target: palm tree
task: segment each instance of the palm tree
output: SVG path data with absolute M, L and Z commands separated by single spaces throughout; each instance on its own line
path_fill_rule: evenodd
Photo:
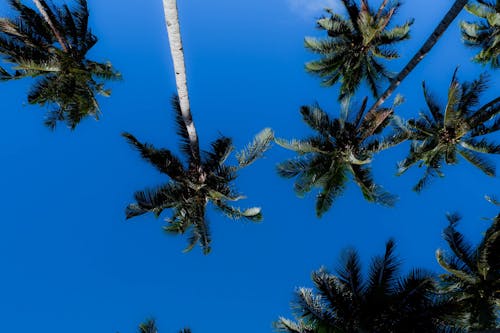
M 495 176 L 495 167 L 481 155 L 481 153 L 496 154 L 500 153 L 500 145 L 493 144 L 482 136 L 500 130 L 500 119 L 496 117 L 500 110 L 500 97 L 499 97 L 477 109 L 481 93 L 485 91 L 487 87 L 486 75 L 481 75 L 478 79 L 471 82 L 459 83 L 455 71 L 448 91 L 448 100 L 446 106 L 441 106 L 427 89 L 424 81 L 423 85 L 424 95 L 429 112 L 420 114 L 419 120 L 408 120 L 405 131 L 409 132 L 412 142 L 408 157 L 399 164 L 398 174 L 402 174 L 415 163 L 426 167 L 425 173 L 415 186 L 414 191 L 421 191 L 433 176 L 444 176 L 441 170 L 443 163 L 450 164 L 458 163 L 457 154 L 490 176 Z
M 323 268 L 313 273 L 312 278 L 316 291 L 306 288 L 299 288 L 296 293 L 297 298 L 293 306 L 295 308 L 297 321 L 293 321 L 282 317 L 274 326 L 280 331 L 298 333 L 354 333 L 371 332 L 375 333 L 450 332 L 454 331 L 451 327 L 447 327 L 446 323 L 456 311 L 456 307 L 437 293 L 433 275 L 421 269 L 414 269 L 405 276 L 397 276 L 401 263 L 395 254 L 395 242 L 390 240 L 386 243 L 384 255 L 373 258 L 367 278 L 364 280 L 358 253 L 352 249 L 344 253 L 341 265 L 336 271 L 336 275 L 330 273 Z
M 243 198 L 234 188 L 233 182 L 237 177 L 237 172 L 255 161 L 269 148 L 273 135 L 271 129 L 265 129 L 256 136 L 253 142 L 236 155 L 239 164 L 235 166 L 226 165 L 226 161 L 233 150 L 232 139 L 225 137 L 221 137 L 211 143 L 211 151 L 204 151 L 199 162 L 191 149 L 191 141 L 183 120 L 179 99 L 174 97 L 173 103 L 179 135 L 181 139 L 181 151 L 185 158 L 185 163 L 168 149 L 158 149 L 151 145 L 141 143 L 132 135 L 128 133 L 123 134 L 130 144 L 139 151 L 144 159 L 170 178 L 169 182 L 156 188 L 135 192 L 136 203 L 129 205 L 126 210 L 126 217 L 130 218 L 150 212 L 158 218 L 165 209 L 172 209 L 172 217 L 166 219 L 169 225 L 163 228 L 167 233 L 182 234 L 190 230 L 189 245 L 185 251 L 189 251 L 199 242 L 205 254 L 209 254 L 211 240 L 205 213 L 208 203 L 212 204 L 216 209 L 231 219 L 239 219 L 243 218 L 252 221 L 258 221 L 262 219 L 261 209 L 256 207 L 244 210 L 231 206 L 228 202 L 237 201 Z
M 397 137 L 384 139 L 380 138 L 380 132 L 389 124 L 393 109 L 380 109 L 375 112 L 365 113 L 367 99 L 365 98 L 358 111 L 352 112 L 351 107 L 348 102 L 343 103 L 340 118 L 333 119 L 317 105 L 309 106 L 303 106 L 300 111 L 305 123 L 315 131 L 316 135 L 300 140 L 291 140 L 275 139 L 278 144 L 297 153 L 298 157 L 280 163 L 277 167 L 278 174 L 285 178 L 296 178 L 295 185 L 295 191 L 300 197 L 309 192 L 315 187 L 321 188 L 316 203 L 316 212 L 319 217 L 331 207 L 334 201 L 344 190 L 350 174 L 361 190 L 365 198 L 369 201 L 391 206 L 395 202 L 395 197 L 384 191 L 381 186 L 375 184 L 371 172 L 370 163 L 374 154 L 399 142 Z
M 370 113 L 380 107 L 392 94 L 401 83 L 430 51 L 464 7 L 467 4 L 468 0 L 455 0 L 451 7 L 437 26 L 422 46 L 404 67 L 391 81 L 390 85 L 372 106 L 369 110 Z
M 477 0 L 477 4 L 470 4 L 465 7 L 468 12 L 480 18 L 481 22 L 461 22 L 462 37 L 466 45 L 477 48 L 481 48 L 481 52 L 473 58 L 474 61 L 483 64 L 490 63 L 492 68 L 500 68 L 500 0 L 496 0 L 496 6 L 493 1 L 481 0 Z
M 318 28 L 326 31 L 328 38 L 321 40 L 310 38 L 305 38 L 305 46 L 322 57 L 321 59 L 307 63 L 306 70 L 323 78 L 323 84 L 330 87 L 341 80 L 341 85 L 339 99 L 353 95 L 358 88 L 362 80 L 366 80 L 375 97 L 379 96 L 378 85 L 379 81 L 384 78 L 390 79 L 392 76 L 378 59 L 392 60 L 400 56 L 394 49 L 393 45 L 410 37 L 409 32 L 412 21 L 409 21 L 402 25 L 387 29 L 400 5 L 398 1 L 392 2 L 385 0 L 376 11 L 368 5 L 367 0 L 361 0 L 360 6 L 353 0 L 342 0 L 349 16 L 345 18 L 329 9 L 326 11 L 331 17 L 323 17 L 317 21 Z
M 482 331 L 500 327 L 500 215 L 497 215 L 479 243 L 476 247 L 471 246 L 456 228 L 460 219 L 457 214 L 447 215 L 449 226 L 444 230 L 443 235 L 451 250 L 451 255 L 439 249 L 436 253 L 437 261 L 447 273 L 441 276 L 441 289 L 450 295 L 453 301 L 458 303 L 465 313 L 458 322 L 471 331 Z
M 158 329 L 156 325 L 156 323 L 154 319 L 149 319 L 145 322 L 140 324 L 139 327 L 139 333 L 158 333 Z M 185 328 L 178 332 L 181 333 L 191 333 L 191 331 L 189 328 Z
M 86 58 L 87 52 L 96 44 L 97 40 L 88 27 L 88 8 L 85 0 L 76 0 L 77 5 L 72 10 L 66 5 L 57 8 L 44 0 L 34 0 L 39 13 L 17 0 L 9 0 L 10 5 L 19 15 L 12 19 L 0 18 L 0 55 L 6 63 L 11 64 L 10 68 L 0 67 L 0 80 L 6 81 L 31 77 L 36 79 L 28 95 L 29 104 L 47 105 L 50 109 L 44 123 L 53 130 L 58 121 L 65 121 L 72 130 L 84 117 L 92 116 L 98 119 L 100 111 L 96 95 L 110 96 L 111 91 L 104 88 L 104 81 L 120 79 L 120 74 L 113 69 L 110 63 L 99 63 Z

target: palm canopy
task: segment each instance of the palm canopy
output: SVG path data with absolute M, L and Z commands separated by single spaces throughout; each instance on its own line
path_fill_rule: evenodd
M 158 333 L 158 329 L 156 325 L 156 323 L 154 319 L 149 319 L 139 325 L 138 333 Z M 191 331 L 189 328 L 185 328 L 178 332 L 181 333 L 191 333 Z
M 476 48 L 481 48 L 481 51 L 472 60 L 482 64 L 490 64 L 492 68 L 500 68 L 500 0 L 497 0 L 495 5 L 494 1 L 482 0 L 477 0 L 477 3 L 473 3 L 469 4 L 465 7 L 468 12 L 482 19 L 477 22 L 469 22 L 465 21 L 461 22 L 462 37 L 466 45 Z
M 352 333 L 371 332 L 375 333 L 428 332 L 452 332 L 451 328 L 442 325 L 454 313 L 455 307 L 437 293 L 432 274 L 420 269 L 414 269 L 404 276 L 397 275 L 402 263 L 395 254 L 395 242 L 391 239 L 386 243 L 384 255 L 373 257 L 367 277 L 363 276 L 358 252 L 352 249 L 345 252 L 335 276 L 323 268 L 313 273 L 312 278 L 316 291 L 306 288 L 297 289 L 295 306 L 297 322 L 282 317 L 275 325 L 279 331 L 295 333 Z
M 228 165 L 226 161 L 233 150 L 232 139 L 225 137 L 221 137 L 211 143 L 211 150 L 202 152 L 201 162 L 194 155 L 190 145 L 189 136 L 183 121 L 178 98 L 174 97 L 173 103 L 179 135 L 181 139 L 181 150 L 185 158 L 185 163 L 168 149 L 158 149 L 151 145 L 141 143 L 132 135 L 128 133 L 123 134 L 130 144 L 138 150 L 144 159 L 170 178 L 169 182 L 156 188 L 135 192 L 136 203 L 130 204 L 126 210 L 126 217 L 130 218 L 150 212 L 157 217 L 166 209 L 172 209 L 172 216 L 166 219 L 169 224 L 163 228 L 167 233 L 182 234 L 190 230 L 189 244 L 185 251 L 190 250 L 199 242 L 205 254 L 209 254 L 211 240 L 205 213 L 207 204 L 211 203 L 216 209 L 231 219 L 245 219 L 251 221 L 258 221 L 262 219 L 261 209 L 256 207 L 243 210 L 232 206 L 228 203 L 244 198 L 236 192 L 233 184 L 239 170 L 249 165 L 262 156 L 272 142 L 273 134 L 270 129 L 266 129 L 259 133 L 251 143 L 236 155 L 238 162 L 237 166 Z
M 389 26 L 400 5 L 398 1 L 383 1 L 378 10 L 371 8 L 366 0 L 361 0 L 360 6 L 353 0 L 342 0 L 348 15 L 344 17 L 327 9 L 328 17 L 320 18 L 317 23 L 319 29 L 326 31 L 327 39 L 305 38 L 305 47 L 320 55 L 320 59 L 306 63 L 306 70 L 321 77 L 324 85 L 329 86 L 341 82 L 339 99 L 353 95 L 360 85 L 362 80 L 366 80 L 375 97 L 379 95 L 378 85 L 381 79 L 393 77 L 379 60 L 390 60 L 398 58 L 400 54 L 392 47 L 397 43 L 409 38 L 409 32 L 412 21 L 408 21 L 402 25 L 397 25 L 391 28 Z
M 487 79 L 483 74 L 478 79 L 471 82 L 459 83 L 455 71 L 449 87 L 447 105 L 441 106 L 423 83 L 424 97 L 429 111 L 420 113 L 420 118 L 416 120 L 410 120 L 400 128 L 403 132 L 407 132 L 412 141 L 409 154 L 399 165 L 398 174 L 402 174 L 414 164 L 426 168 L 423 176 L 414 187 L 415 192 L 421 191 L 433 176 L 444 176 L 441 170 L 443 163 L 450 164 L 458 163 L 457 154 L 490 176 L 495 176 L 495 166 L 480 154 L 500 154 L 500 146 L 490 142 L 484 136 L 500 129 L 500 119 L 496 117 L 500 110 L 500 96 L 479 108 L 480 95 L 487 89 Z
M 373 181 L 370 164 L 374 154 L 399 142 L 397 137 L 383 139 L 380 132 L 388 125 L 394 108 L 383 108 L 365 114 L 367 99 L 365 98 L 359 109 L 353 112 L 348 102 L 343 103 L 340 117 L 333 119 L 317 105 L 309 106 L 303 106 L 300 111 L 305 123 L 315 131 L 316 135 L 300 140 L 291 140 L 275 139 L 278 144 L 297 153 L 297 157 L 278 164 L 277 169 L 279 175 L 285 178 L 296 178 L 295 185 L 295 191 L 300 197 L 309 192 L 315 187 L 321 188 L 316 203 L 316 212 L 318 217 L 325 213 L 332 205 L 335 199 L 343 193 L 350 175 L 360 188 L 365 198 L 369 201 L 391 206 L 395 202 L 395 197 L 385 191 Z
M 500 328 L 500 214 L 495 217 L 477 247 L 470 245 L 456 228 L 460 219 L 456 213 L 447 216 L 449 223 L 448 227 L 444 229 L 443 236 L 452 253 L 447 253 L 441 250 L 436 251 L 437 262 L 448 273 L 441 275 L 442 289 L 450 295 L 453 301 L 458 303 L 463 310 L 463 314 L 458 322 L 468 330 L 473 331 Z
M 72 130 L 86 115 L 98 118 L 100 111 L 96 98 L 97 94 L 109 96 L 111 91 L 104 88 L 104 81 L 118 79 L 121 75 L 113 69 L 110 63 L 99 63 L 86 58 L 87 52 L 96 44 L 97 40 L 88 27 L 89 14 L 86 0 L 77 0 L 74 9 L 64 5 L 57 7 L 43 0 L 38 0 L 47 18 L 17 0 L 8 0 L 17 15 L 14 19 L 0 18 L 0 56 L 11 67 L 0 67 L 0 80 L 4 81 L 32 77 L 35 81 L 28 94 L 28 100 L 30 104 L 46 105 L 50 108 L 44 124 L 54 129 L 58 121 L 65 121 Z

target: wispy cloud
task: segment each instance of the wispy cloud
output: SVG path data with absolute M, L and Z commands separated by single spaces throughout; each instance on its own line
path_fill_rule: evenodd
M 339 0 L 287 0 L 289 4 L 292 11 L 305 17 L 309 17 L 312 15 L 318 15 L 323 12 L 324 8 L 330 8 L 335 10 L 340 8 L 339 5 Z

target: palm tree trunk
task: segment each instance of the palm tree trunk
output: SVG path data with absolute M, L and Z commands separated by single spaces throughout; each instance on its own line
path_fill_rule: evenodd
M 175 74 L 176 85 L 179 98 L 182 116 L 188 132 L 193 157 L 199 164 L 200 158 L 198 138 L 196 130 L 190 109 L 185 66 L 183 49 L 180 31 L 177 6 L 176 0 L 163 0 L 165 18 L 167 27 L 168 36 Z
M 382 94 L 371 108 L 369 112 L 376 110 L 394 91 L 408 75 L 419 63 L 423 59 L 436 43 L 452 22 L 456 18 L 468 1 L 469 0 L 456 0 L 453 5 L 423 45 L 408 63 L 391 82 L 391 84 L 387 90 Z
M 64 39 L 58 30 L 55 26 L 47 12 L 45 6 L 43 6 L 47 4 L 42 4 L 40 0 L 33 0 L 34 3 L 37 8 L 46 22 L 50 27 L 55 36 L 64 52 L 68 52 L 68 47 Z

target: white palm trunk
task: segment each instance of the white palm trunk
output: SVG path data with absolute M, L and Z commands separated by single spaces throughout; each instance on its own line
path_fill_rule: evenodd
M 200 161 L 198 139 L 196 130 L 190 109 L 185 65 L 183 49 L 178 16 L 177 4 L 176 0 L 163 0 L 164 10 L 170 48 L 172 58 L 174 67 L 177 90 L 183 119 L 186 126 L 190 141 L 192 154 L 196 161 Z
M 66 52 L 68 51 L 68 46 L 65 41 L 61 34 L 55 26 L 47 12 L 45 8 L 44 4 L 42 4 L 40 0 L 33 0 L 34 3 L 38 10 L 51 29 L 59 43 L 63 51 Z

